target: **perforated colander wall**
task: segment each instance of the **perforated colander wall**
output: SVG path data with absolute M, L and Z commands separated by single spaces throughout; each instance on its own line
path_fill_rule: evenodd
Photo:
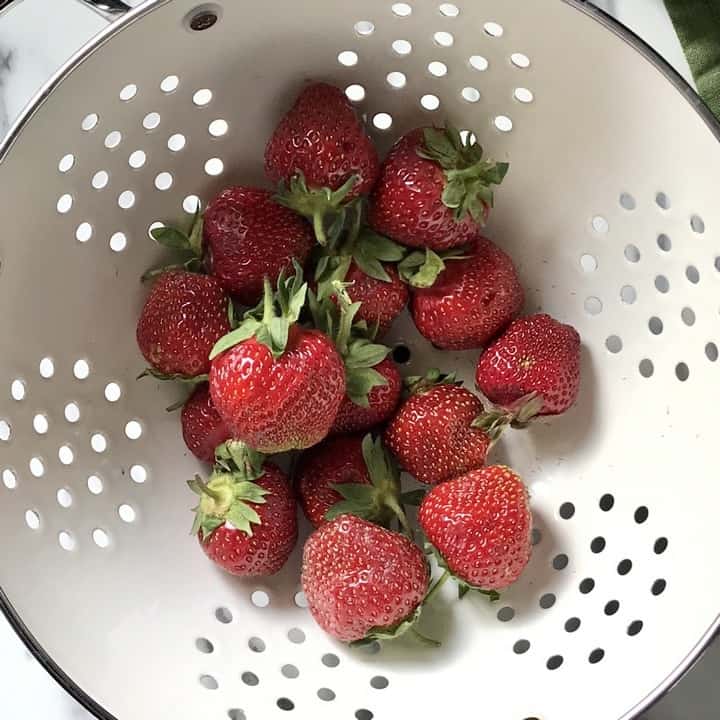
M 720 152 L 709 128 L 665 77 L 625 42 L 570 5 L 557 1 L 358 3 L 203 4 L 203 31 L 190 30 L 197 6 L 187 0 L 175 0 L 137 11 L 121 32 L 100 42 L 29 119 L 0 163 L 0 308 L 0 538 L 6 551 L 0 559 L 0 583 L 28 628 L 57 664 L 87 693 L 117 718 L 391 718 L 402 712 L 426 719 L 447 712 L 448 699 L 502 720 L 631 717 L 636 706 L 682 664 L 717 618 L 720 588 L 706 561 L 719 549 L 713 520 L 718 491 L 714 476 L 720 297 L 720 213 L 716 199 Z M 469 595 L 457 606 L 450 586 L 423 618 L 423 630 L 444 642 L 439 650 L 418 649 L 411 640 L 354 651 L 336 644 L 314 626 L 299 587 L 298 554 L 277 577 L 251 583 L 226 577 L 211 566 L 188 534 L 192 502 L 184 483 L 198 469 L 180 440 L 176 417 L 163 411 L 182 390 L 135 379 L 143 364 L 134 345 L 134 325 L 144 297 L 139 275 L 161 256 L 147 232 L 159 223 L 187 223 L 196 207 L 231 182 L 263 183 L 262 148 L 276 120 L 307 78 L 330 80 L 345 89 L 383 149 L 411 126 L 448 120 L 477 138 L 494 157 L 512 162 L 487 233 L 515 258 L 528 296 L 527 311 L 542 309 L 578 326 L 583 338 L 583 386 L 579 404 L 567 415 L 505 438 L 492 459 L 515 466 L 531 487 L 535 550 L 527 574 L 495 604 Z M 438 353 L 421 339 L 405 316 L 389 339 L 408 374 L 431 366 L 456 367 L 470 385 L 476 353 Z

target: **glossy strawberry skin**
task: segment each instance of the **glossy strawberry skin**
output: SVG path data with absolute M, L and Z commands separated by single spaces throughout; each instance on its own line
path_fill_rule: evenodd
M 395 363 L 388 357 L 373 368 L 388 381 L 386 385 L 375 386 L 368 394 L 369 407 L 363 407 L 355 403 L 346 395 L 339 409 L 331 430 L 331 434 L 359 432 L 367 430 L 386 421 L 392 416 L 398 405 L 402 390 L 402 379 Z
M 580 336 L 572 326 L 561 323 L 546 314 L 537 314 L 516 320 L 508 328 L 506 332 L 481 355 L 476 370 L 476 385 L 493 403 L 506 408 L 533 391 L 543 396 L 544 403 L 539 415 L 553 415 L 563 413 L 573 405 L 578 395 L 580 382 Z
M 162 274 L 155 282 L 147 298 L 137 326 L 137 342 L 141 352 L 149 364 L 159 372 L 170 375 L 176 374 L 191 377 L 207 373 L 210 367 L 209 354 L 216 342 L 230 330 L 228 315 L 228 298 L 220 283 L 213 277 L 181 271 L 169 271 Z
M 318 445 L 304 452 L 301 457 L 297 469 L 296 480 L 300 503 L 307 518 L 316 528 L 326 523 L 325 515 L 330 508 L 343 498 L 330 485 L 348 483 L 370 484 L 370 479 L 362 451 L 362 437 L 357 435 L 330 437 Z
M 255 450 L 270 454 L 309 447 L 321 441 L 329 433 L 345 393 L 345 376 L 343 363 L 332 342 L 322 333 L 292 325 L 286 349 L 280 357 L 274 358 L 267 347 L 253 338 L 242 342 L 214 359 L 210 373 L 210 392 L 215 407 L 228 426 L 234 439 L 241 440 Z
M 305 545 L 302 572 L 302 583 L 311 614 L 322 629 L 340 641 L 351 642 L 364 638 L 371 629 L 377 627 L 389 627 L 412 615 L 426 594 L 429 580 L 428 566 L 421 550 L 404 536 L 351 515 L 342 515 L 336 519 L 323 525 L 312 534 Z
M 353 175 L 358 176 L 359 181 L 348 195 L 347 200 L 369 192 L 377 179 L 379 168 L 377 152 L 345 95 L 339 88 L 325 83 L 316 83 L 306 87 L 299 95 L 294 105 L 281 121 L 268 143 L 265 153 L 266 174 L 273 183 L 287 182 L 298 173 L 303 173 L 308 187 L 338 189 Z
M 263 504 L 252 503 L 252 507 L 259 515 L 261 524 L 252 526 L 253 532 L 252 537 L 226 523 L 215 530 L 206 542 L 199 541 L 206 555 L 219 566 L 231 574 L 244 577 L 271 575 L 279 571 L 286 562 L 295 546 L 298 534 L 296 501 L 287 477 L 278 467 L 271 463 L 266 463 L 264 467 L 265 473 L 254 482 L 269 491 Z
M 479 225 L 468 215 L 458 222 L 453 211 L 442 203 L 442 196 L 445 185 L 445 176 L 443 170 L 436 162 L 420 157 L 417 152 L 423 143 L 424 128 L 417 128 L 404 136 L 394 145 L 381 167 L 380 176 L 371 196 L 368 217 L 369 224 L 378 232 L 409 247 L 428 248 L 439 251 L 461 246 L 473 240 L 478 235 Z
M 471 424 L 484 410 L 482 403 L 474 394 L 463 388 L 449 384 L 440 385 L 411 396 L 401 407 L 386 429 L 384 437 L 386 445 L 394 454 L 402 467 L 419 481 L 428 484 L 437 484 L 484 465 L 491 441 L 485 432 L 478 428 L 473 428 Z
M 524 293 L 513 264 L 509 256 L 485 238 L 479 238 L 472 243 L 468 251 L 470 258 L 448 261 L 446 269 L 441 273 L 433 286 L 426 289 L 413 289 L 410 312 L 420 333 L 440 349 L 455 350 L 478 348 L 486 345 L 504 330 L 520 312 L 524 303 Z
M 230 433 L 227 427 L 215 409 L 210 396 L 208 383 L 203 383 L 197 387 L 183 407 L 181 414 L 181 422 L 183 438 L 188 448 L 197 458 L 205 462 L 213 463 L 215 455 L 215 449 L 230 438 Z
M 518 476 L 505 466 L 489 466 L 463 475 L 433 488 L 425 497 L 420 507 L 418 517 L 421 528 L 429 540 L 443 558 L 454 575 L 472 586 L 488 590 L 501 590 L 516 581 L 529 561 L 531 550 L 531 529 L 532 523 L 527 490 Z
M 370 328 L 378 327 L 378 336 L 384 335 L 407 305 L 409 296 L 407 285 L 401 281 L 395 267 L 385 263 L 383 267 L 391 279 L 390 283 L 367 276 L 353 261 L 344 281 L 350 285 L 346 290 L 353 301 L 362 303 L 356 317 L 357 320 L 365 320 Z
M 207 206 L 204 216 L 204 240 L 211 273 L 219 279 L 224 288 L 246 305 L 254 306 L 262 295 L 264 277 L 268 277 L 274 286 L 283 269 L 288 273 L 292 270 L 292 258 L 304 266 L 315 243 L 311 226 L 297 214 L 273 201 L 273 194 L 266 190 L 244 187 L 232 187 L 225 190 Z

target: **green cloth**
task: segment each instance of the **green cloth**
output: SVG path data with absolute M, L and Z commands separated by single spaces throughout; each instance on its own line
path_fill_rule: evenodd
M 697 85 L 699 94 L 718 119 L 720 119 L 720 0 L 664 0 Z

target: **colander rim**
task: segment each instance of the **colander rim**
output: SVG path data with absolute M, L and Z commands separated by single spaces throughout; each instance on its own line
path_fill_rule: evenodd
M 156 9 L 173 0 L 147 0 L 97 34 L 68 59 L 34 95 L 0 144 L 0 166 L 20 137 L 24 127 L 38 111 L 54 89 L 92 54 L 114 36 Z M 720 122 L 690 84 L 653 48 L 628 27 L 601 9 L 590 4 L 589 0 L 560 0 L 595 20 L 628 44 L 659 70 L 700 116 L 714 136 L 720 141 Z M 66 674 L 37 640 L 22 620 L 0 584 L 0 610 L 28 650 L 57 683 L 76 701 L 99 720 L 117 720 Z M 720 613 L 689 653 L 661 683 L 617 720 L 633 720 L 646 712 L 664 697 L 701 658 L 720 631 Z

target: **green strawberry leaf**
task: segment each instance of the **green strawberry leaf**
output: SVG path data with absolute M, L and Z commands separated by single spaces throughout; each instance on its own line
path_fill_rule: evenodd
M 396 262 L 402 260 L 406 252 L 405 248 L 392 240 L 369 229 L 370 228 L 366 228 L 361 231 L 357 240 L 357 246 L 361 246 L 364 253 L 368 256 L 384 262 Z
M 401 278 L 414 287 L 423 288 L 427 288 L 432 286 L 446 266 L 442 257 L 429 248 L 426 248 L 425 252 L 420 251 L 414 252 L 407 256 L 398 266 L 398 270 Z
M 390 352 L 390 348 L 382 344 L 372 343 L 368 340 L 360 338 L 350 344 L 348 351 L 345 357 L 345 364 L 347 369 L 372 368 L 379 364 L 386 359 Z
M 187 376 L 179 374 L 165 374 L 151 367 L 149 367 L 137 376 L 136 381 L 148 377 L 152 377 L 158 380 L 165 381 L 171 381 L 178 382 L 193 386 L 200 384 L 209 380 L 208 374 L 203 374 L 195 376 Z
M 372 506 L 376 492 L 375 488 L 371 485 L 360 483 L 338 483 L 329 485 L 333 489 L 346 500 L 354 502 L 364 506 Z
M 425 636 L 419 633 L 415 628 L 421 615 L 423 606 L 421 603 L 410 615 L 394 625 L 387 627 L 378 626 L 371 628 L 363 639 L 349 643 L 353 647 L 360 647 L 376 641 L 383 641 L 392 640 L 402 636 L 409 631 L 423 644 L 433 647 L 439 647 L 441 643 Z
M 232 506 L 227 513 L 226 520 L 230 522 L 236 529 L 245 533 L 250 537 L 253 535 L 252 524 L 260 524 L 261 520 L 257 512 L 248 505 L 238 502 Z
M 242 322 L 240 326 L 223 337 L 215 344 L 210 354 L 210 361 L 219 355 L 240 343 L 254 336 L 260 327 L 261 323 L 253 319 L 249 319 Z
M 331 296 L 335 293 L 335 284 L 338 282 L 343 283 L 347 276 L 352 259 L 350 256 L 329 257 L 325 268 L 321 276 L 316 276 L 317 282 L 317 294 L 319 299 L 322 300 Z
M 347 371 L 346 376 L 346 393 L 352 402 L 362 407 L 369 407 L 368 395 L 374 387 L 387 385 L 387 381 L 381 374 L 372 368 L 355 368 Z
M 161 227 L 159 228 L 154 228 L 150 233 L 155 242 L 169 249 L 191 251 L 190 239 L 187 234 L 173 227 Z
M 368 276 L 377 280 L 388 283 L 393 282 L 384 268 L 380 260 L 370 254 L 363 246 L 359 246 L 354 250 L 353 258 L 358 267 Z
M 368 507 L 362 506 L 351 500 L 343 500 L 336 503 L 328 509 L 325 515 L 325 519 L 329 521 L 333 520 L 341 515 L 350 514 L 372 522 L 376 520 L 376 512 L 374 507 Z
M 200 207 L 200 203 L 198 203 L 193 219 L 189 236 L 188 237 L 188 244 L 189 248 L 197 257 L 201 257 L 203 253 L 203 235 L 204 219 L 201 213 Z

